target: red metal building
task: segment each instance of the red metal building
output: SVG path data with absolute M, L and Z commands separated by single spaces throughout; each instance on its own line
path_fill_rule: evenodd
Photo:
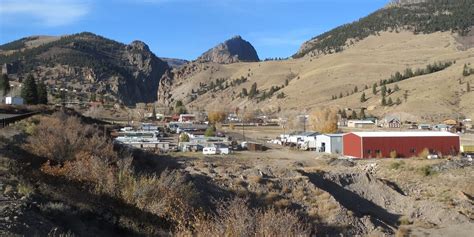
M 397 157 L 404 158 L 418 156 L 425 148 L 429 150 L 431 154 L 456 155 L 459 153 L 460 145 L 460 137 L 456 134 L 445 132 L 352 132 L 344 135 L 343 138 L 344 155 L 349 157 L 360 158 L 366 158 L 389 157 L 392 151 L 396 151 Z

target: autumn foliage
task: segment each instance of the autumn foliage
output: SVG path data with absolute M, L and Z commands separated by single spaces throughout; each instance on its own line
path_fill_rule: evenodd
M 317 110 L 312 113 L 310 117 L 311 127 L 312 125 L 313 130 L 322 133 L 333 133 L 337 132 L 338 127 L 337 124 L 338 117 L 337 116 L 337 112 L 338 111 L 326 108 L 324 109 Z
M 227 114 L 225 112 L 219 111 L 212 111 L 208 112 L 208 119 L 211 124 L 214 124 L 224 122 L 226 118 Z

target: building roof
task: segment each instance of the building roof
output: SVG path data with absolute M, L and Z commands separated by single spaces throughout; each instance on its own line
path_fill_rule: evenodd
M 347 122 L 356 123 L 370 124 L 374 124 L 374 122 L 369 120 L 350 120 Z
M 435 131 L 431 132 L 419 132 L 415 131 L 411 132 L 412 131 L 409 131 L 405 132 L 354 132 L 352 133 L 360 137 L 458 137 L 459 135 L 453 133 L 447 132 L 439 132 Z
M 341 137 L 345 134 L 341 133 L 339 134 L 322 134 L 321 136 L 336 137 Z

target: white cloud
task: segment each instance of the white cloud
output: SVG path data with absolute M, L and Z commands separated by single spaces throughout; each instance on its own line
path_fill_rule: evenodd
M 67 25 L 77 21 L 89 13 L 90 9 L 90 5 L 88 1 L 82 0 L 0 0 L 0 13 L 2 16 L 2 24 L 7 24 L 9 23 L 14 24 L 18 21 L 22 22 L 29 19 L 33 20 L 33 24 L 38 24 L 44 26 L 51 27 Z

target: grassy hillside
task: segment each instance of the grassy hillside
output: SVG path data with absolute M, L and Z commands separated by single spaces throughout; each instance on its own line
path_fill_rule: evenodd
M 292 57 L 297 58 L 302 57 L 308 54 L 332 53 L 342 51 L 345 47 L 365 38 L 371 35 L 376 35 L 382 31 L 405 29 L 418 33 L 428 34 L 440 31 L 443 32 L 456 32 L 465 35 L 474 21 L 474 0 L 457 0 L 453 1 L 443 0 L 430 0 L 425 3 L 407 4 L 396 4 L 390 5 L 369 15 L 355 22 L 341 26 L 315 37 L 304 44 L 298 52 Z
M 172 92 L 175 100 L 192 101 L 187 106 L 192 109 L 214 109 L 231 110 L 236 107 L 261 110 L 268 112 L 303 113 L 319 107 L 351 108 L 357 110 L 362 107 L 368 108 L 367 113 L 381 116 L 386 114 L 404 112 L 409 117 L 428 120 L 435 116 L 452 116 L 457 113 L 470 117 L 474 116 L 472 92 L 466 93 L 466 82 L 474 83 L 474 76 L 462 77 L 464 64 L 474 64 L 474 48 L 464 51 L 458 50 L 461 46 L 451 32 L 424 34 L 415 34 L 405 31 L 398 33 L 383 32 L 378 36 L 370 36 L 345 51 L 316 58 L 307 57 L 293 60 L 250 63 L 241 63 L 226 65 L 211 64 L 201 65 L 197 68 L 207 68 L 175 82 Z M 455 63 L 442 71 L 415 77 L 387 85 L 387 87 L 393 89 L 396 83 L 401 90 L 386 96 L 395 101 L 398 97 L 403 101 L 400 105 L 382 107 L 380 92 L 375 97 L 372 93 L 372 85 L 388 78 L 397 72 L 402 72 L 407 68 L 424 68 L 429 64 L 451 61 Z M 217 87 L 200 95 L 190 96 L 200 88 L 204 87 L 217 79 L 222 80 L 224 90 Z M 259 94 L 253 99 L 238 97 L 243 88 L 250 90 L 253 83 L 256 83 Z M 272 86 L 282 86 L 286 84 L 287 79 L 289 84 L 269 98 L 258 100 L 264 91 L 268 93 Z M 245 82 L 231 87 L 231 82 L 242 77 L 248 78 Z M 362 92 L 366 93 L 367 101 L 362 103 L 360 99 Z M 341 93 L 344 97 L 331 100 L 332 96 Z M 276 98 L 282 91 L 285 98 Z M 359 92 L 351 94 L 357 85 Z M 405 102 L 404 95 L 407 91 L 408 97 Z M 225 88 L 226 82 L 230 86 Z M 369 88 L 364 91 L 365 85 Z

